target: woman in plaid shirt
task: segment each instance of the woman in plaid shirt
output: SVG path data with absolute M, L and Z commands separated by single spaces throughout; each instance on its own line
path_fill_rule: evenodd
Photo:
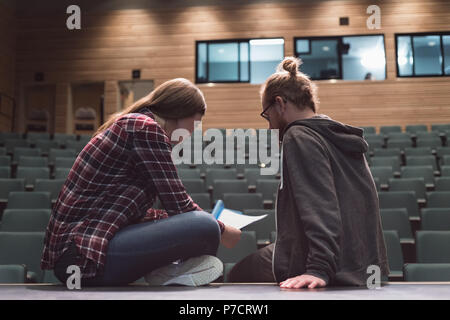
M 41 265 L 42 269 L 54 269 L 55 276 L 65 284 L 70 274 L 65 273 L 69 265 L 80 266 L 82 285 L 124 285 L 135 281 L 144 276 L 149 284 L 158 285 L 166 284 L 203 285 L 214 280 L 222 274 L 222 263 L 215 256 L 220 240 L 226 247 L 233 247 L 239 240 L 241 231 L 217 222 L 210 214 L 202 211 L 186 192 L 171 158 L 172 143 L 170 139 L 173 131 L 180 128 L 187 129 L 191 134 L 194 129 L 194 121 L 200 121 L 206 110 L 206 103 L 200 90 L 186 79 L 175 79 L 163 83 L 148 95 L 114 116 L 101 126 L 78 156 L 60 193 L 47 228 Z M 158 196 L 165 210 L 152 209 L 153 204 Z

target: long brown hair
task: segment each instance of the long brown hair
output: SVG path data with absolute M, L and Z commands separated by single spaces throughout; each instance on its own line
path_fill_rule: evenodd
M 188 80 L 183 78 L 177 78 L 165 82 L 154 89 L 151 93 L 137 101 L 126 109 L 114 114 L 104 123 L 100 126 L 93 136 L 95 136 L 107 129 L 118 119 L 124 115 L 135 112 L 142 108 L 147 107 L 156 116 L 164 120 L 169 119 L 180 119 L 192 116 L 197 113 L 204 114 L 206 109 L 206 104 L 203 94 L 198 87 Z
M 311 108 L 315 112 L 317 111 L 319 102 L 317 96 L 317 89 L 314 83 L 310 80 L 308 76 L 299 71 L 299 66 L 303 63 L 300 59 L 293 57 L 286 57 L 278 66 L 276 72 L 269 77 L 263 85 L 260 92 L 262 99 L 270 103 L 274 101 L 276 96 L 280 96 L 293 102 L 299 109 L 303 109 L 307 107 Z

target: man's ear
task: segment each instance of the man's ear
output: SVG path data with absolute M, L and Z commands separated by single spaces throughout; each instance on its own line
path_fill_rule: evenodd
M 286 104 L 282 97 L 278 96 L 277 97 L 276 95 L 275 100 L 279 107 L 278 112 L 280 115 L 284 113 L 286 110 Z

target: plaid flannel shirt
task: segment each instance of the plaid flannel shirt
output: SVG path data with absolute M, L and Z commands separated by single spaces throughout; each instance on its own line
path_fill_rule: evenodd
M 172 215 L 201 209 L 186 192 L 172 160 L 170 139 L 159 125 L 155 122 L 154 117 L 148 108 L 143 108 L 138 112 L 125 115 L 119 119 L 109 128 L 90 140 L 78 156 L 62 188 L 47 227 L 41 264 L 41 269 L 52 269 L 57 260 L 69 246 L 70 242 L 74 241 L 81 256 L 80 267 L 83 277 L 92 277 L 103 270 L 108 243 L 117 231 L 130 224 L 166 218 Z M 165 211 L 151 208 L 155 201 L 158 196 Z M 225 226 L 219 221 L 221 233 Z

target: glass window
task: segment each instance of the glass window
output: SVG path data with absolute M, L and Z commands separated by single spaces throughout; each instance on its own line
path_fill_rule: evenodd
M 399 36 L 397 39 L 397 57 L 398 71 L 400 76 L 413 76 L 413 54 L 411 42 L 411 36 Z
M 341 78 L 339 62 L 338 45 L 340 39 L 312 39 L 309 41 L 310 45 L 310 49 L 309 53 L 298 53 L 299 48 L 297 45 L 297 56 L 298 56 L 302 59 L 303 63 L 301 67 L 301 71 L 308 75 L 312 79 L 316 80 L 325 79 L 337 79 Z M 304 47 L 305 40 L 300 40 L 300 44 L 297 39 L 297 44 L 300 45 L 300 50 L 306 49 Z
M 207 44 L 205 43 L 198 43 L 197 48 L 197 81 L 200 82 L 206 81 L 207 77 Z
M 422 34 L 408 34 L 396 35 L 397 45 L 397 68 L 399 77 L 405 76 L 409 77 L 420 76 L 446 76 L 450 75 L 450 35 L 444 33 Z
M 251 65 L 250 70 L 251 78 L 250 82 L 256 84 L 264 83 L 269 76 L 275 72 L 277 66 L 284 58 L 284 39 L 257 39 L 249 41 L 250 47 L 250 57 Z
M 249 81 L 249 44 L 246 42 L 241 42 L 240 45 L 240 80 L 243 81 Z
M 343 37 L 342 63 L 343 79 L 346 80 L 384 80 L 386 77 L 386 63 L 384 47 L 384 37 L 380 35 L 381 36 L 365 36 Z
M 238 43 L 216 43 L 208 45 L 208 77 L 209 81 L 239 81 L 239 72 L 238 74 L 239 65 L 238 52 L 239 48 Z
M 444 74 L 446 75 L 450 75 L 450 35 L 444 35 L 442 38 L 443 47 L 444 57 Z
M 414 61 L 414 71 L 415 75 L 442 75 L 442 60 L 440 42 L 440 36 L 429 35 L 427 36 L 414 36 L 413 39 Z
M 386 77 L 386 61 L 383 35 L 370 35 L 366 36 L 324 37 L 317 38 L 296 39 L 295 45 L 296 55 L 302 59 L 303 63 L 301 67 L 301 71 L 308 75 L 314 80 L 335 79 L 352 80 L 360 80 L 371 79 L 384 80 Z
M 310 42 L 311 41 L 302 39 L 300 40 L 296 40 L 296 49 L 297 53 L 302 54 L 309 54 L 310 52 Z
M 276 66 L 281 62 L 284 57 L 284 39 L 278 38 L 273 39 L 261 39 L 226 41 L 205 41 L 197 42 L 197 67 L 196 74 L 197 83 L 214 82 L 240 82 L 263 83 L 271 74 L 275 72 Z

